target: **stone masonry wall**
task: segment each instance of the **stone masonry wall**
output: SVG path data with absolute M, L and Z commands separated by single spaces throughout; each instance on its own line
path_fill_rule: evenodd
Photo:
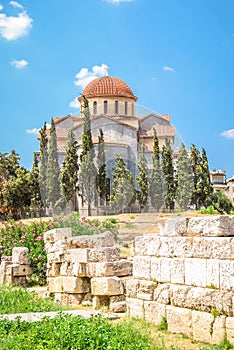
M 125 287 L 127 276 L 132 276 L 132 261 L 121 255 L 119 248 L 115 246 L 115 242 L 112 233 L 108 232 L 102 234 L 87 236 L 72 236 L 71 229 L 54 229 L 44 233 L 45 247 L 47 254 L 47 279 L 49 292 L 55 294 L 55 300 L 63 304 L 69 304 L 73 306 L 78 304 L 91 305 L 97 310 L 102 306 L 106 306 L 113 312 L 124 312 L 126 309 Z
M 234 345 L 234 216 L 213 216 L 211 217 L 181 218 L 159 219 L 160 236 L 152 234 L 136 237 L 132 253 L 133 257 L 133 278 L 129 279 L 126 284 L 127 307 L 129 316 L 140 317 L 159 325 L 163 317 L 167 318 L 169 332 L 182 333 L 199 341 L 214 343 L 219 343 L 225 336 Z

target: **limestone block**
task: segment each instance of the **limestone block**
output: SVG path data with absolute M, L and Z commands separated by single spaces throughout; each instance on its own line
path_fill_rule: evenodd
M 171 264 L 173 259 L 169 258 L 161 258 L 161 269 L 160 278 L 159 282 L 164 282 L 166 283 L 171 281 Z
M 61 263 L 48 263 L 47 266 L 47 276 L 50 277 L 56 277 L 60 275 L 60 271 Z
M 110 303 L 115 303 L 123 301 L 126 301 L 126 296 L 123 294 L 119 295 L 111 296 L 109 298 Z
M 133 277 L 137 278 L 150 279 L 151 275 L 151 258 L 146 256 L 135 256 L 133 259 Z
M 77 249 L 69 249 L 65 252 L 64 256 L 64 260 L 70 263 L 87 263 L 89 260 L 89 249 L 85 248 L 84 249 L 80 248 L 75 248 Z
M 14 277 L 19 276 L 27 276 L 33 273 L 32 269 L 29 265 L 25 265 L 13 264 L 7 266 L 7 275 L 10 275 Z
M 65 239 L 61 239 L 57 241 L 53 243 L 54 244 L 49 246 L 48 243 L 45 248 L 46 248 L 47 253 L 54 253 L 58 251 L 64 251 L 68 248 L 69 244 L 68 246 L 68 241 Z
M 63 277 L 61 276 L 57 276 L 59 277 L 51 277 L 47 278 L 48 288 L 49 292 L 52 293 L 59 293 L 63 292 Z
M 55 293 L 54 301 L 60 303 L 60 304 L 65 306 L 68 305 L 72 307 L 74 307 L 82 303 L 84 296 L 83 294 L 73 293 Z
M 50 263 L 62 263 L 64 260 L 64 251 L 57 251 L 59 252 L 51 253 L 47 254 L 47 262 Z
M 234 241 L 233 237 L 193 237 L 192 242 L 192 257 L 212 259 L 233 259 L 234 257 Z
M 152 257 L 151 260 L 151 267 L 150 272 L 151 270 L 151 277 L 150 275 L 151 280 L 160 281 L 161 281 L 161 259 L 157 257 Z M 134 268 L 134 265 L 133 266 Z
M 171 283 L 180 284 L 184 284 L 185 282 L 185 259 L 181 258 L 173 258 L 170 263 L 171 269 L 170 277 L 170 281 Z
M 215 319 L 215 318 L 212 314 L 204 312 L 196 311 L 192 311 L 192 320 L 193 338 L 198 341 L 209 343 L 211 343 L 212 340 L 213 326 Z
M 67 263 L 69 262 L 64 262 L 61 264 L 60 271 L 60 275 L 63 276 L 67 276 L 68 274 L 68 269 L 70 265 L 70 264 Z
M 140 299 L 149 300 L 149 301 L 153 300 L 154 290 L 156 289 L 157 285 L 157 283 L 155 282 L 144 280 L 140 280 L 140 281 L 137 292 L 137 298 Z
M 115 261 L 120 259 L 120 249 L 117 247 L 104 247 L 100 248 L 94 248 L 90 249 L 89 254 L 89 262 L 104 262 L 102 261 L 110 262 Z
M 183 308 L 180 308 L 168 305 L 167 307 L 166 305 L 166 314 L 168 326 L 168 331 L 172 333 L 182 333 L 188 336 L 188 337 L 192 337 L 192 310 L 187 309 Z
M 186 259 L 185 260 L 185 284 L 188 285 L 206 287 L 207 283 L 206 282 L 206 278 L 207 272 L 206 274 L 207 264 L 207 260 L 204 259 L 188 258 Z
M 44 242 L 47 243 L 53 243 L 59 240 L 68 239 L 66 238 L 72 237 L 72 232 L 71 228 L 58 228 L 50 230 L 45 233 L 44 234 Z
M 105 262 L 89 263 L 88 265 L 89 273 L 91 277 L 115 276 L 123 276 L 132 275 L 132 265 L 133 265 L 132 261 L 128 260 L 118 260 L 120 261 L 109 262 Z
M 220 288 L 222 289 L 229 290 L 233 290 L 234 288 L 234 261 L 232 260 L 221 260 L 220 263 Z
M 139 299 L 132 298 L 128 298 L 126 299 L 127 305 L 127 312 L 129 317 L 133 317 L 144 318 L 144 301 Z
M 207 260 L 206 279 L 206 286 L 210 286 L 214 287 L 218 289 L 220 286 L 220 261 L 216 259 L 209 259 Z
M 213 325 L 212 331 L 211 342 L 213 344 L 217 344 L 221 343 L 221 341 L 225 338 L 226 334 L 226 316 L 218 316 L 220 317 L 215 317 L 215 319 Z
M 234 317 L 227 317 L 226 320 L 226 333 L 227 339 L 230 343 L 234 345 Z
M 147 234 L 149 235 L 139 236 L 135 237 L 134 246 L 134 255 L 147 256 L 158 256 L 159 254 L 159 250 L 161 243 L 160 237 L 154 234 Z
M 158 225 L 161 237 L 162 236 L 175 236 L 179 234 L 176 231 L 176 227 L 179 232 L 186 234 L 186 227 L 187 229 L 186 223 L 186 219 L 184 218 L 173 217 L 169 218 L 160 218 L 158 221 Z
M 67 293 L 88 293 L 90 289 L 90 284 L 88 279 L 70 276 L 64 276 L 63 279 L 63 291 Z
M 168 284 L 159 284 L 155 290 L 154 289 L 154 293 L 153 300 L 154 300 L 161 304 L 169 304 L 170 302 L 170 285 Z
M 166 305 L 164 304 L 159 303 L 155 301 L 144 301 L 144 308 L 145 320 L 149 322 L 151 322 L 157 324 L 157 325 L 161 323 L 162 319 L 162 318 L 166 316 Z
M 88 235 L 74 236 L 68 240 L 71 248 L 89 248 L 108 247 L 112 247 L 116 244 L 115 243 L 114 237 L 112 233 L 108 231 L 105 232 L 100 234 L 94 235 Z
M 30 263 L 28 256 L 29 249 L 25 247 L 14 247 L 12 250 L 12 264 L 16 264 L 29 265 Z
M 74 276 L 81 277 L 85 277 L 87 276 L 86 265 L 85 263 L 74 263 L 72 266 L 72 273 Z
M 117 313 L 122 313 L 126 312 L 127 307 L 126 302 L 127 301 L 119 301 L 121 302 L 110 303 L 109 308 L 110 312 Z
M 221 215 L 219 216 L 214 216 L 198 217 L 190 218 L 188 224 L 188 229 L 187 234 L 192 236 L 196 235 L 201 236 L 206 236 L 221 237 L 234 236 L 234 216 Z
M 188 286 L 174 285 L 170 285 L 169 291 L 168 292 L 170 296 L 171 300 L 171 304 L 174 306 L 189 308 L 191 308 L 188 301 L 188 295 L 189 291 L 194 287 Z
M 12 264 L 12 261 L 1 261 L 0 268 L 0 275 L 6 272 L 7 268 L 7 266 Z
M 140 280 L 139 279 L 135 279 L 131 278 L 132 279 L 128 279 L 126 283 L 126 296 L 130 298 L 136 298 L 137 296 L 138 289 L 140 282 Z
M 95 277 L 91 279 L 91 291 L 92 295 L 98 295 L 103 296 L 116 295 L 123 294 L 123 284 L 120 278 L 116 277 Z

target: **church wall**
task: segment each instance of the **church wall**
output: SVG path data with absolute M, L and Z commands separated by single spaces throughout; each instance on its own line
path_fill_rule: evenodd
M 74 124 L 73 118 L 71 115 L 70 117 L 64 120 L 60 121 L 60 122 L 55 124 L 55 127 L 58 128 L 66 128 L 70 129 L 73 128 Z
M 128 102 L 128 111 L 127 115 L 130 116 L 135 116 L 135 100 L 131 98 L 123 97 L 118 96 L 118 97 L 113 96 L 115 97 L 107 96 L 109 97 L 102 97 L 88 98 L 90 111 L 91 115 L 93 115 L 94 114 L 93 109 L 93 102 L 96 101 L 97 103 L 97 115 L 104 114 L 104 101 L 108 101 L 108 106 L 107 115 L 115 115 L 115 101 L 118 101 L 119 103 L 118 111 L 118 115 L 125 115 L 125 102 Z M 133 109 L 132 107 L 133 104 Z
M 157 125 L 170 125 L 169 122 L 159 117 L 155 116 L 150 116 L 144 119 L 139 121 L 140 127 L 144 129 L 149 130 L 153 127 Z

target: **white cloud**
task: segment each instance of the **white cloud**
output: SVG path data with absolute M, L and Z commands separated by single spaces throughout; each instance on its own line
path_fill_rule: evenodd
M 230 139 L 234 139 L 234 129 L 230 129 L 230 130 L 223 131 L 220 135 L 226 138 Z
M 163 66 L 163 70 L 167 72 L 174 72 L 175 71 L 174 68 L 173 68 L 169 66 Z
M 3 5 L 1 3 L 0 6 L 0 12 L 3 8 Z
M 92 81 L 93 80 L 97 78 L 105 75 L 108 67 L 106 64 L 102 64 L 101 66 L 96 65 L 92 67 L 92 70 L 90 71 L 86 68 L 81 68 L 81 70 L 76 74 L 75 78 L 76 78 L 75 82 L 74 82 L 76 86 L 80 86 L 84 89 L 86 85 Z
M 14 59 L 9 63 L 17 69 L 21 69 L 25 68 L 28 64 L 28 61 L 24 60 L 25 59 L 17 60 Z
M 38 134 L 40 130 L 40 128 L 31 128 L 33 129 L 28 129 L 27 128 L 26 133 L 31 134 L 33 134 L 38 135 Z
M 122 2 L 131 2 L 135 0 L 103 0 L 109 3 L 116 4 L 118 4 Z
M 17 2 L 15 1 L 10 1 L 10 5 L 12 5 L 14 7 L 23 9 L 23 6 Z
M 80 108 L 80 104 L 77 98 L 78 97 L 74 98 L 75 99 L 71 101 L 69 105 L 71 108 L 79 109 Z
M 27 35 L 32 26 L 33 19 L 29 17 L 25 10 L 22 12 L 17 15 L 19 16 L 8 16 L 4 13 L 0 13 L 0 36 L 7 40 L 15 40 L 23 36 Z

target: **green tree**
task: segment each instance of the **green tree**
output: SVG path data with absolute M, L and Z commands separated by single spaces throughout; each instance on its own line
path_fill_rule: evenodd
M 152 161 L 153 167 L 150 179 L 150 185 L 149 190 L 151 202 L 152 207 L 153 207 L 158 211 L 163 208 L 164 198 L 163 174 L 160 163 L 160 155 L 158 138 L 156 132 L 155 128 L 154 130 L 153 148 L 152 157 Z
M 121 156 L 117 154 L 115 157 L 116 166 L 113 170 L 113 179 L 112 194 L 110 198 L 112 207 L 118 212 L 123 212 L 124 209 L 131 206 L 136 200 L 136 191 L 134 185 L 133 177 L 130 171 L 126 168 L 126 164 Z
M 16 173 L 19 168 L 20 168 L 19 161 L 20 160 L 19 155 L 14 151 L 16 150 L 12 150 L 10 154 L 6 153 L 0 153 L 0 181 L 8 181 L 12 176 L 16 177 Z
M 39 184 L 41 196 L 41 198 L 43 205 L 44 213 L 47 206 L 47 192 L 46 188 L 47 178 L 47 171 L 48 151 L 48 145 L 47 130 L 47 126 L 45 122 L 44 125 L 40 130 L 39 132 L 40 146 L 40 152 L 39 173 Z
M 165 189 L 165 193 L 164 197 L 166 208 L 170 210 L 170 211 L 174 209 L 175 201 L 176 186 L 175 181 L 174 174 L 174 170 L 172 158 L 172 151 L 169 140 L 167 138 L 164 147 L 163 145 L 162 156 L 162 167 L 164 179 Z
M 8 215 L 15 219 L 22 218 L 26 217 L 29 213 L 30 206 L 31 202 L 31 190 L 30 185 L 29 172 L 25 168 L 21 167 L 16 170 L 16 176 L 12 176 L 4 185 L 2 191 L 3 201 L 4 205 L 7 209 Z
M 228 197 L 222 192 L 224 191 L 214 191 L 210 196 L 211 204 L 219 213 L 224 214 L 230 214 L 231 211 L 234 210 L 233 204 L 232 203 Z
M 82 196 L 83 200 L 87 203 L 88 211 L 88 215 L 91 216 L 91 205 L 96 195 L 96 179 L 97 171 L 94 163 L 95 153 L 92 139 L 90 113 L 88 100 L 83 95 L 83 101 L 82 116 L 83 120 L 82 139 L 82 151 L 80 159 L 81 160 L 80 167 L 80 171 L 79 182 Z
M 137 198 L 139 202 L 141 210 L 142 211 L 146 205 L 147 202 L 149 189 L 148 176 L 147 162 L 145 156 L 145 148 L 143 143 L 142 148 L 142 150 L 140 156 L 138 164 L 139 175 L 136 178 L 138 186 L 137 194 Z
M 57 138 L 56 133 L 54 121 L 52 118 L 51 121 L 50 136 L 48 144 L 49 145 L 48 149 L 48 153 L 47 174 L 46 183 L 47 197 L 48 203 L 52 208 L 53 209 L 56 203 L 60 198 L 60 183 L 59 178 L 60 172 L 58 160 L 57 142 Z
M 191 161 L 188 155 L 188 153 L 184 144 L 183 143 L 179 151 L 177 167 L 177 183 L 176 200 L 180 209 L 183 210 L 187 210 L 191 202 L 191 200 L 193 189 L 193 178 Z
M 78 161 L 77 147 L 78 147 L 73 131 L 69 129 L 66 148 L 66 152 L 63 163 L 61 173 L 61 183 L 64 199 L 65 197 L 66 202 L 70 202 L 73 210 L 78 210 L 76 195 L 78 179 L 78 172 L 79 168 Z
M 33 164 L 31 171 L 29 175 L 29 183 L 31 191 L 31 203 L 30 207 L 33 214 L 35 216 L 37 211 L 39 211 L 40 216 L 41 214 L 41 210 L 43 207 L 39 182 L 39 172 L 38 161 L 36 153 L 34 153 L 34 157 Z
M 202 172 L 201 175 L 201 188 L 202 186 L 201 195 L 201 205 L 207 207 L 208 204 L 209 206 L 210 199 L 213 189 L 211 184 L 210 173 L 207 156 L 206 152 L 204 148 L 202 148 L 201 165 Z
M 97 190 L 99 194 L 100 198 L 104 203 L 105 204 L 109 198 L 110 192 L 110 182 L 106 174 L 106 163 L 105 148 L 104 137 L 102 129 L 99 129 L 99 135 L 98 139 L 99 139 L 98 145 L 97 164 Z

